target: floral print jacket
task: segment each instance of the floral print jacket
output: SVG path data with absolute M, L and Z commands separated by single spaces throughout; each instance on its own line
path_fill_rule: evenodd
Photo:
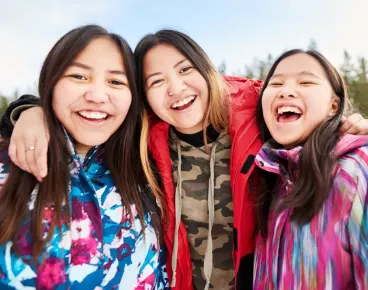
M 165 266 L 165 259 L 163 250 L 158 243 L 157 238 L 152 226 L 149 213 L 145 214 L 146 229 L 143 236 L 141 232 L 141 226 L 134 205 L 130 206 L 134 216 L 133 223 L 128 215 L 123 217 L 123 206 L 120 195 L 116 190 L 110 172 L 102 164 L 100 150 L 96 147 L 90 150 L 82 163 L 75 152 L 71 138 L 66 136 L 70 148 L 73 154 L 73 161 L 70 166 L 71 181 L 69 186 L 70 190 L 71 220 L 68 228 L 65 223 L 55 229 L 52 239 L 45 248 L 36 266 L 31 260 L 30 223 L 29 219 L 23 223 L 18 239 L 21 251 L 19 256 L 14 254 L 12 241 L 0 245 L 0 289 L 81 289 L 85 290 L 96 289 L 168 289 L 168 282 Z M 50 222 L 53 210 L 51 206 L 44 209 L 43 220 L 46 230 Z M 7 175 L 8 163 L 0 163 L 0 180 L 4 181 Z M 29 200 L 29 211 L 32 211 L 37 192 L 37 185 Z

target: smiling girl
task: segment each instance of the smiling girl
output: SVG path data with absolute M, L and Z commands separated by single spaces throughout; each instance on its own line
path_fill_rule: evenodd
M 50 137 L 50 146 L 47 166 L 49 174 L 40 182 L 32 175 L 15 166 L 6 155 L 10 140 L 1 139 L 0 179 L 2 184 L 0 191 L 0 289 L 166 289 L 167 283 L 163 253 L 160 243 L 160 212 L 151 193 L 147 189 L 147 182 L 135 147 L 139 142 L 139 117 L 142 107 L 135 86 L 135 65 L 132 51 L 124 39 L 115 34 L 111 34 L 101 27 L 92 25 L 77 28 L 67 33 L 56 43 L 47 56 L 40 73 L 39 84 L 40 99 Z M 27 155 L 34 150 L 34 145 L 24 148 Z
M 260 169 L 263 188 L 257 202 L 258 232 L 256 244 L 254 289 L 368 289 L 368 182 L 368 137 L 345 135 L 341 137 L 339 133 L 340 121 L 347 104 L 347 91 L 342 78 L 331 64 L 319 53 L 312 51 L 291 50 L 280 56 L 271 69 L 265 81 L 257 107 L 257 120 L 265 145 L 256 157 L 256 164 Z

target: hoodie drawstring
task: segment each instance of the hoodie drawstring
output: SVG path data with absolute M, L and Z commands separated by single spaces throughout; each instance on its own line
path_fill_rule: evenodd
M 215 202 L 214 193 L 214 183 L 215 179 L 214 174 L 214 168 L 215 158 L 217 143 L 215 143 L 212 148 L 211 152 L 210 161 L 210 174 L 208 194 L 208 204 L 209 218 L 208 235 L 207 246 L 205 255 L 204 260 L 204 272 L 206 283 L 205 290 L 209 290 L 210 280 L 211 276 L 213 267 L 213 246 L 212 231 L 214 220 L 215 211 L 214 206 Z M 181 218 L 182 204 L 182 180 L 181 169 L 182 165 L 181 152 L 181 147 L 180 142 L 177 142 L 178 162 L 178 180 L 175 193 L 175 222 L 174 241 L 172 259 L 172 278 L 171 287 L 176 287 L 176 273 L 178 253 L 178 235 Z
M 177 143 L 178 159 L 178 180 L 175 193 L 175 222 L 174 241 L 172 259 L 172 281 L 170 286 L 175 288 L 176 284 L 176 273 L 177 264 L 178 242 L 178 233 L 181 219 L 182 201 L 182 187 L 181 164 L 182 163 L 181 156 L 181 147 L 180 142 Z
M 206 279 L 206 283 L 205 290 L 209 290 L 210 280 L 211 276 L 213 267 L 213 246 L 212 231 L 214 220 L 214 216 L 215 212 L 214 205 L 215 201 L 214 196 L 214 171 L 215 155 L 216 151 L 217 143 L 215 143 L 212 148 L 211 152 L 210 163 L 210 174 L 208 194 L 208 202 L 209 218 L 208 233 L 207 246 L 205 255 L 204 260 L 204 275 Z

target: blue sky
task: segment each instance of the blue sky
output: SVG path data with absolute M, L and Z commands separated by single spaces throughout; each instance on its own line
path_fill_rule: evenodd
M 319 50 L 323 53 L 338 67 L 341 63 L 344 48 L 348 50 L 354 57 L 361 56 L 368 57 L 368 15 L 368 0 L 311 0 L 307 1 L 297 0 L 260 0 L 256 1 L 240 0 L 229 1 L 207 0 L 187 1 L 167 0 L 114 0 L 108 1 L 64 0 L 54 1 L 40 0 L 36 1 L 20 0 L 1 0 L 0 21 L 0 93 L 10 95 L 17 89 L 21 93 L 34 92 L 41 64 L 52 45 L 67 31 L 79 25 L 94 23 L 104 26 L 109 30 L 121 34 L 134 47 L 142 36 L 162 28 L 173 28 L 186 32 L 202 46 L 216 65 L 220 64 L 222 60 L 226 61 L 228 74 L 244 70 L 244 65 L 251 65 L 254 58 L 265 59 L 269 52 L 276 56 L 286 49 L 300 47 L 305 48 L 311 39 L 315 39 Z

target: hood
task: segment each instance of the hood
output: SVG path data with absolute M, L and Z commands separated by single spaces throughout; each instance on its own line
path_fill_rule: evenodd
M 353 135 L 347 134 L 342 137 L 337 144 L 335 148 L 335 153 L 337 157 L 341 157 L 347 153 L 367 144 L 368 144 L 368 136 L 357 135 Z

